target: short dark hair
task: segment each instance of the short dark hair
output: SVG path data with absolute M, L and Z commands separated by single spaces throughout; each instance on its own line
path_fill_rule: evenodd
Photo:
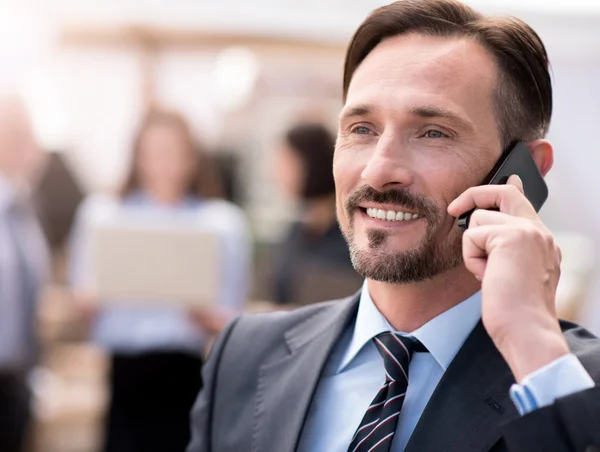
M 176 111 L 154 107 L 145 114 L 134 138 L 130 168 L 120 192 L 121 197 L 125 197 L 141 188 L 138 172 L 141 141 L 145 132 L 153 126 L 160 125 L 171 127 L 181 135 L 191 156 L 192 163 L 195 167 L 187 184 L 187 195 L 199 198 L 223 198 L 223 192 L 222 183 L 216 169 L 204 150 L 195 139 L 188 122 L 183 115 Z
M 353 36 L 347 51 L 344 70 L 343 97 L 345 101 L 353 74 L 369 53 L 384 39 L 398 35 L 413 33 L 435 36 L 463 36 L 472 38 L 490 52 L 498 66 L 498 79 L 494 94 L 493 103 L 497 120 L 501 145 L 505 147 L 515 140 L 532 140 L 544 137 L 548 131 L 552 110 L 552 87 L 547 53 L 544 45 L 537 33 L 529 26 L 517 18 L 505 16 L 485 16 L 456 0 L 401 0 L 374 10 L 363 22 Z
M 303 162 L 305 170 L 301 195 L 306 200 L 327 196 L 335 193 L 335 185 L 332 171 L 335 142 L 335 137 L 326 126 L 316 123 L 301 123 L 289 129 L 285 135 L 285 141 L 287 145 Z

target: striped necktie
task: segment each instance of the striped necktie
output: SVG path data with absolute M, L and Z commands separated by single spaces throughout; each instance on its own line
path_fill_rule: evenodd
M 348 448 L 348 452 L 389 452 L 408 385 L 408 370 L 413 351 L 426 351 L 425 347 L 415 339 L 388 332 L 380 334 L 373 338 L 375 344 L 384 361 L 386 377 L 385 383 L 372 402 L 362 420 Z

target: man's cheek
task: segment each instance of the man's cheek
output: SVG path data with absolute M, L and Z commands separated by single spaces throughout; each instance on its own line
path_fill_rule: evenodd
M 347 219 L 346 220 L 347 214 L 346 203 L 345 198 L 341 195 L 339 191 L 336 194 L 336 211 L 338 222 L 343 231 L 346 229 Z

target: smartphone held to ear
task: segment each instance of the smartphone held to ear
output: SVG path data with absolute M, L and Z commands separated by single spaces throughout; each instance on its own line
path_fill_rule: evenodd
M 538 213 L 548 196 L 548 188 L 535 162 L 527 145 L 523 142 L 519 141 L 508 149 L 502 156 L 481 185 L 496 184 L 505 184 L 510 176 L 515 174 L 519 176 L 523 183 L 524 193 L 526 197 L 531 203 Z M 475 209 L 474 209 L 458 217 L 458 227 L 464 230 L 468 228 L 471 215 Z

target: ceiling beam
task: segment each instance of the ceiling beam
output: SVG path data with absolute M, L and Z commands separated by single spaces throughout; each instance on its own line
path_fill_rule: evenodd
M 338 42 L 326 42 L 302 38 L 271 36 L 263 34 L 239 33 L 220 31 L 208 31 L 131 25 L 132 26 L 68 26 L 62 27 L 59 40 L 60 45 L 66 47 L 112 46 L 121 47 L 140 47 L 157 50 L 168 47 L 211 48 L 220 48 L 241 45 L 255 50 L 314 52 L 339 54 L 345 51 L 346 44 Z

